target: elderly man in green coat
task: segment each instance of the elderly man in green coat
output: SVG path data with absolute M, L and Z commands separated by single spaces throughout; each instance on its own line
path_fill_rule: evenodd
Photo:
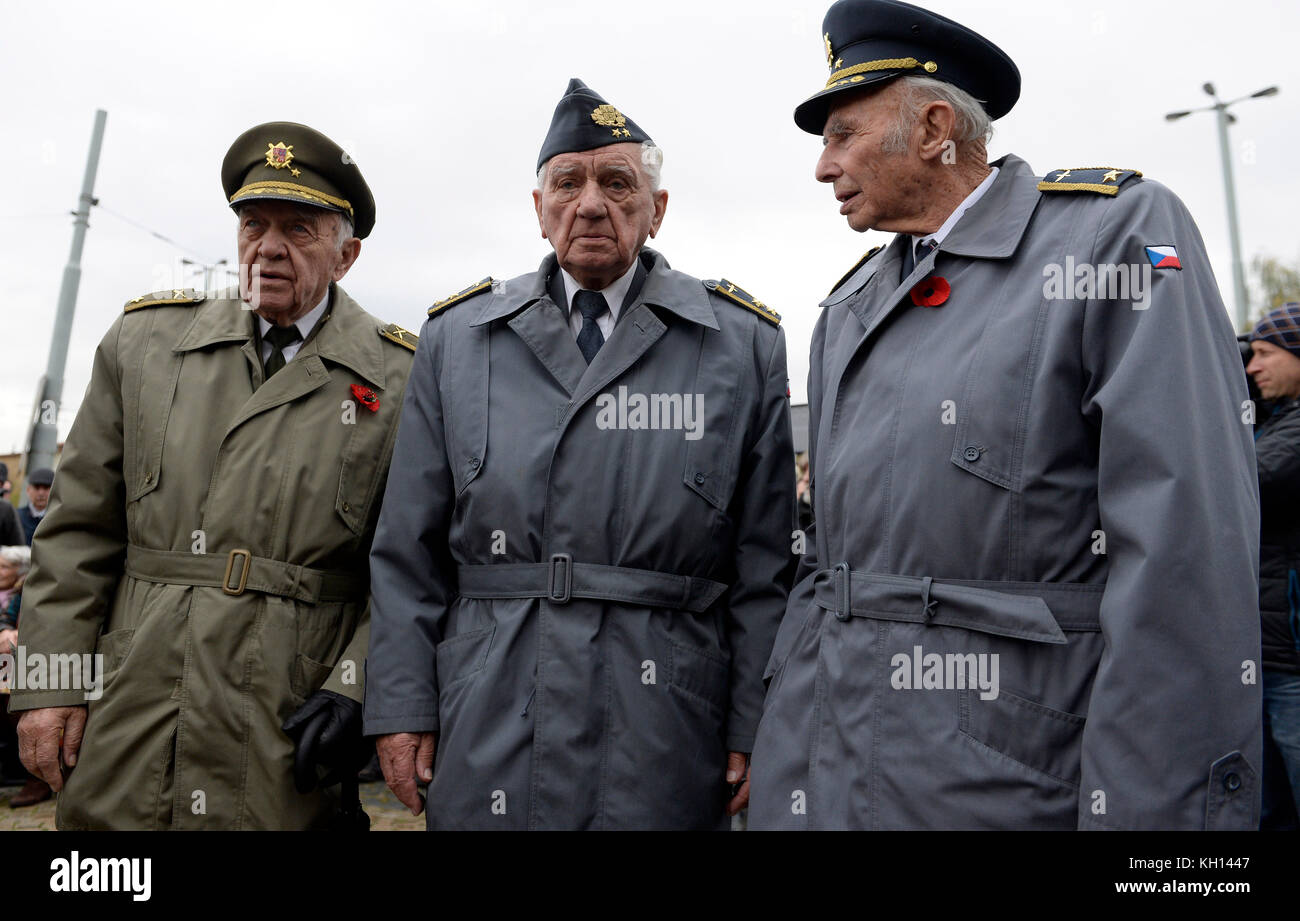
M 19 642 L 28 664 L 101 656 L 98 674 L 53 669 L 13 691 L 24 763 L 60 791 L 57 818 L 62 829 L 292 829 L 330 826 L 339 811 L 339 797 L 316 783 L 320 766 L 337 775 L 356 769 L 367 630 L 368 555 L 415 341 L 410 333 L 374 319 L 338 286 L 374 224 L 374 201 L 357 166 L 327 137 L 302 125 L 274 122 L 248 130 L 229 150 L 221 171 L 226 198 L 239 217 L 240 295 L 216 298 L 179 290 L 133 298 L 96 351 L 90 385 L 70 434 L 24 597 Z

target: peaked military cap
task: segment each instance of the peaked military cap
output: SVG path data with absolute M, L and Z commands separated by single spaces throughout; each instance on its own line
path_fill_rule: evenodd
M 290 122 L 271 122 L 249 129 L 234 142 L 224 158 L 221 174 L 223 187 L 230 206 L 256 199 L 273 199 L 299 202 L 344 214 L 352 222 L 357 238 L 366 238 L 375 224 L 375 203 L 371 192 L 355 162 L 341 147 L 319 132 L 307 126 Z
M 953 84 L 979 100 L 992 120 L 1009 113 L 1020 95 L 1020 74 L 1015 64 L 1005 52 L 979 34 L 947 18 L 899 0 L 839 0 L 830 7 L 823 21 L 823 42 L 830 74 L 825 86 L 795 109 L 795 123 L 804 131 L 821 135 L 831 105 L 844 99 L 837 94 L 869 87 L 877 88 L 885 82 L 904 75 L 927 76 Z
M 537 169 L 557 154 L 586 151 L 617 143 L 640 143 L 652 140 L 636 123 L 610 104 L 578 78 L 572 78 L 554 112 L 551 124 L 539 154 Z

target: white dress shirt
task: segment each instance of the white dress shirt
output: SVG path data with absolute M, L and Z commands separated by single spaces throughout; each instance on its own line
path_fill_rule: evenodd
M 605 297 L 609 310 L 596 318 L 596 323 L 605 339 L 608 340 L 615 326 L 622 303 L 631 285 L 639 260 L 634 260 L 632 266 L 621 276 L 600 292 Z M 572 309 L 574 297 L 582 287 L 567 271 L 561 269 L 567 301 L 570 327 L 576 339 L 582 328 L 583 320 L 581 312 Z
M 993 166 L 990 173 L 957 207 L 938 230 L 933 233 L 919 236 L 912 235 L 912 244 L 914 254 L 918 244 L 928 241 L 933 241 L 937 244 L 941 244 L 944 238 L 951 232 L 965 212 L 978 202 L 992 185 L 999 172 L 998 166 Z
M 293 359 L 316 324 L 325 311 L 328 304 L 329 294 L 328 290 L 318 305 L 295 322 L 302 338 L 295 342 L 281 348 L 286 364 Z M 262 341 L 262 360 L 264 365 L 269 359 L 273 346 L 265 337 L 272 325 L 269 321 L 260 316 L 257 317 Z

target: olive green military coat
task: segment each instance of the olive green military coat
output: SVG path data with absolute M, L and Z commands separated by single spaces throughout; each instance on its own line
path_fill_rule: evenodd
M 333 287 L 326 317 L 287 365 L 264 384 L 253 315 L 237 299 L 208 299 L 180 292 L 131 302 L 99 345 L 88 390 L 66 443 L 50 506 L 35 543 L 33 569 L 25 588 L 19 639 L 27 655 L 101 653 L 103 692 L 90 701 L 81 752 L 57 804 L 59 828 L 300 828 L 321 826 L 336 809 L 337 789 L 301 796 L 292 782 L 293 744 L 279 726 L 321 686 L 361 701 L 368 630 L 367 558 L 382 496 L 415 337 L 368 315 L 341 288 Z M 12 709 L 87 703 L 85 690 L 15 690 Z

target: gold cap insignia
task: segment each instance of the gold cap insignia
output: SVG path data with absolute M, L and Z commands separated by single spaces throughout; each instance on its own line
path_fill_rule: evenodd
M 829 33 L 824 33 L 824 40 L 828 67 L 834 68 L 834 55 L 830 38 Z
M 292 152 L 293 145 L 287 145 L 282 141 L 274 144 L 268 143 L 268 149 L 266 153 L 266 165 L 278 170 L 289 166 L 294 156 Z
M 594 109 L 590 116 L 597 125 L 613 128 L 613 137 L 631 137 L 631 131 L 625 128 L 626 118 L 613 105 L 603 104 Z

